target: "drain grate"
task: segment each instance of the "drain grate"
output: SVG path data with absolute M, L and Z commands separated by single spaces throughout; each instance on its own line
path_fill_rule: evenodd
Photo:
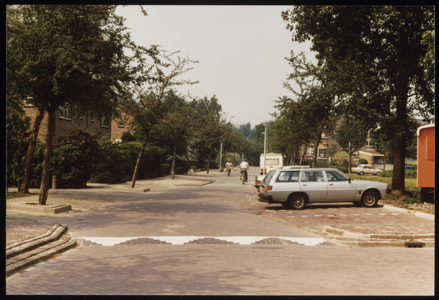
M 421 248 L 425 247 L 425 243 L 424 242 L 416 241 L 408 241 L 404 243 L 407 248 Z

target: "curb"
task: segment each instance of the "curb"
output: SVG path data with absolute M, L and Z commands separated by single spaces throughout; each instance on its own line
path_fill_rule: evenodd
M 49 213 L 56 214 L 68 211 L 72 209 L 70 205 L 61 204 L 55 205 L 38 205 L 35 203 L 15 203 L 11 204 L 7 204 L 6 207 L 7 210 L 24 211 L 30 212 L 45 213 Z
M 351 246 L 364 247 L 382 247 L 386 246 L 395 247 L 407 247 L 407 243 L 412 242 L 417 242 L 422 244 L 426 247 L 434 247 L 435 245 L 434 238 L 435 240 L 435 233 L 429 234 L 360 234 L 351 232 L 347 230 L 340 229 L 330 226 L 324 226 L 322 232 L 325 235 L 335 238 L 337 242 L 347 245 Z M 339 240 L 341 239 L 347 239 L 345 240 Z
M 24 269 L 41 262 L 47 259 L 49 259 L 56 255 L 76 246 L 76 239 L 71 238 L 68 242 L 62 245 L 53 248 L 38 254 L 12 264 L 6 267 L 6 275 L 7 277 Z
M 29 251 L 57 240 L 61 236 L 65 233 L 67 229 L 67 225 L 60 225 L 48 236 L 42 235 L 33 239 L 33 241 L 26 242 L 15 246 L 13 245 L 9 246 L 9 250 L 6 251 L 6 258 L 10 258 L 18 255 L 27 251 Z
M 411 214 L 416 215 L 414 216 L 419 217 L 433 221 L 435 220 L 435 215 L 420 212 L 412 211 L 407 209 L 396 207 L 389 205 L 384 205 L 383 208 L 387 210 L 395 211 L 400 213 Z

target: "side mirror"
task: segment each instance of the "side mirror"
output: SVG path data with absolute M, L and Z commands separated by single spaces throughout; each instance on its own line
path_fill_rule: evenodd
M 351 183 L 351 178 L 350 179 L 349 177 L 348 182 Z

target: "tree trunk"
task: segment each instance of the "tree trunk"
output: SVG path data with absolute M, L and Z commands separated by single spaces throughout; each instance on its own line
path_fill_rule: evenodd
M 173 158 L 172 162 L 171 175 L 171 179 L 174 179 L 175 169 L 175 165 L 176 153 L 177 143 L 178 142 L 174 141 L 174 145 Z
M 306 143 L 305 145 L 305 149 L 300 159 L 300 161 L 299 165 L 302 165 L 304 159 L 306 154 L 307 154 L 307 149 L 308 145 Z
M 50 172 L 51 162 L 53 147 L 53 139 L 55 131 L 55 123 L 56 107 L 50 107 L 48 111 L 48 129 L 46 137 L 46 143 L 45 154 L 43 164 L 42 179 L 40 189 L 40 193 L 38 203 L 40 205 L 46 205 L 50 180 Z
M 311 167 L 314 168 L 316 167 L 318 151 L 318 147 L 321 140 L 321 134 L 319 134 L 319 136 L 316 141 L 316 143 L 314 147 L 314 155 L 312 165 Z
M 395 138 L 394 159 L 394 165 L 392 183 L 392 192 L 399 195 L 404 194 L 405 188 L 405 168 L 406 146 L 406 141 L 408 129 L 407 126 L 407 106 L 408 84 L 408 80 L 401 80 L 402 84 L 397 85 L 397 89 L 401 92 L 397 96 L 396 109 L 395 132 L 396 140 Z
M 208 159 L 207 166 L 207 174 L 209 174 L 210 163 L 211 153 L 212 153 L 212 149 L 210 148 Z
M 26 159 L 24 171 L 24 177 L 22 182 L 19 188 L 19 192 L 25 194 L 29 194 L 29 184 L 31 171 L 32 161 L 33 155 L 35 150 L 40 126 L 42 121 L 44 117 L 44 107 L 38 108 L 36 117 L 33 126 L 31 135 L 29 139 L 29 144 L 26 156 Z
M 149 130 L 147 134 L 146 132 L 145 135 L 143 143 L 137 160 L 134 172 L 132 179 L 131 188 L 134 188 L 135 186 L 136 179 L 138 171 L 138 170 L 142 156 L 143 156 L 144 150 L 146 146 L 147 140 L 148 140 Z

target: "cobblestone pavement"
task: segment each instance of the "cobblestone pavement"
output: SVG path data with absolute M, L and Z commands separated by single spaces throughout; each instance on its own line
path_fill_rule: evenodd
M 288 210 L 279 205 L 268 205 L 257 201 L 255 187 L 240 184 L 236 173 L 229 178 L 219 173 L 199 178 L 216 180 L 212 185 L 170 185 L 140 181 L 137 185 L 151 187 L 151 192 L 136 193 L 111 190 L 111 186 L 97 185 L 87 190 L 59 190 L 49 195 L 49 203 L 58 204 L 69 203 L 74 210 L 59 215 L 37 214 L 7 211 L 7 228 L 16 228 L 16 236 L 20 225 L 34 229 L 32 234 L 39 234 L 55 223 L 68 225 L 70 236 L 77 238 L 122 238 L 124 243 L 114 247 L 90 246 L 79 247 L 7 278 L 6 294 L 45 295 L 50 294 L 63 295 L 301 295 L 434 295 L 434 249 L 380 248 L 360 248 L 338 247 L 330 242 L 318 247 L 308 247 L 284 238 L 327 239 L 322 233 L 322 228 L 328 225 L 360 233 L 405 231 L 409 232 L 434 231 L 434 222 L 410 215 L 394 214 L 379 207 L 370 209 L 344 204 L 311 206 L 301 211 Z M 199 237 L 186 244 L 141 243 L 159 236 L 168 238 Z M 266 244 L 230 244 L 220 237 L 251 237 L 260 236 Z M 15 238 L 12 230 L 7 242 Z M 36 201 L 32 196 L 23 201 Z M 43 225 L 39 229 L 31 224 Z M 133 239 L 140 239 L 130 245 Z
M 246 246 L 225 244 L 221 245 L 131 245 L 115 247 L 87 247 L 71 250 L 54 259 L 31 268 L 25 272 L 7 280 L 6 291 L 8 295 L 199 295 L 434 295 L 434 250 L 430 248 L 416 249 L 392 248 L 309 247 L 290 245 L 256 245 Z
M 379 205 L 373 208 L 361 207 L 357 207 L 351 203 L 325 204 L 314 204 L 308 205 L 302 210 L 296 210 L 286 209 L 279 204 L 269 204 L 258 201 L 257 189 L 254 189 L 246 199 L 241 203 L 240 207 L 250 211 L 254 214 L 274 220 L 294 225 L 300 228 L 322 236 L 323 226 L 330 226 L 342 230 L 346 230 L 355 234 L 383 235 L 387 234 L 414 235 L 421 235 L 434 234 L 435 230 L 434 221 L 418 217 L 411 214 L 385 209 L 383 205 Z

